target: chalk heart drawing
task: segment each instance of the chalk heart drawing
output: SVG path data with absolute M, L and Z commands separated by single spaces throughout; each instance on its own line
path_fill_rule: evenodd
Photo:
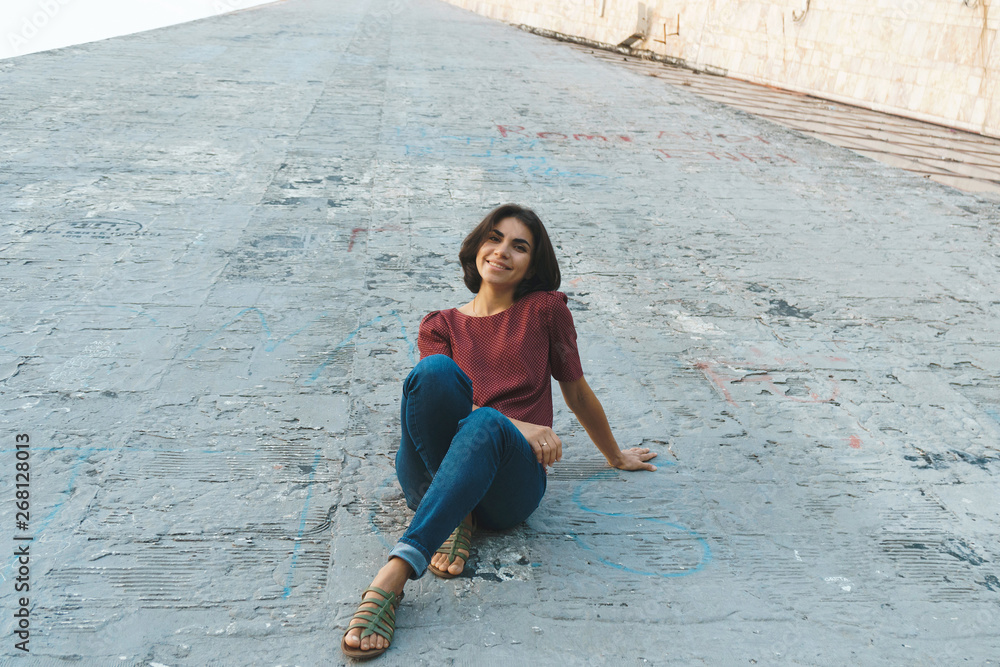
M 608 470 L 597 473 L 577 486 L 573 493 L 573 503 L 595 523 L 589 534 L 568 533 L 576 544 L 587 552 L 589 557 L 606 566 L 634 575 L 669 578 L 688 576 L 701 571 L 711 562 L 712 556 L 710 545 L 704 537 L 683 525 L 662 519 L 621 512 L 612 512 L 597 510 L 586 498 L 587 490 L 600 480 L 606 480 L 618 475 L 617 471 Z
M 692 575 L 704 569 L 712 561 L 712 551 L 706 538 L 683 525 L 661 519 L 620 512 L 606 512 L 592 508 L 585 497 L 588 488 L 594 488 L 594 482 L 614 478 L 618 471 L 606 470 L 592 476 L 577 486 L 572 496 L 574 505 L 592 521 L 593 528 L 588 535 L 568 533 L 576 545 L 588 553 L 588 558 L 607 566 L 634 575 L 669 578 Z M 390 539 L 394 541 L 403 531 L 412 513 L 406 509 L 402 495 L 395 488 L 395 475 L 389 475 L 382 482 L 369 506 L 367 521 L 372 532 L 386 548 L 391 548 Z

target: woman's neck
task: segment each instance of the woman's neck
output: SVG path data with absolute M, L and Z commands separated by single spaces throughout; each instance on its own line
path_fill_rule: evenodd
M 514 300 L 514 290 L 498 291 L 491 288 L 487 283 L 483 282 L 478 292 L 472 302 L 472 311 L 475 316 L 487 316 L 496 314 L 505 310 L 513 304 Z

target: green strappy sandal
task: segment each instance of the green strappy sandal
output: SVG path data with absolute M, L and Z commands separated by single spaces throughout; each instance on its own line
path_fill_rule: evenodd
M 467 563 L 471 554 L 471 540 L 473 528 L 463 521 L 459 525 L 451 534 L 441 547 L 437 549 L 436 553 L 447 554 L 449 564 L 453 563 L 456 557 L 462 557 Z M 441 578 L 448 579 L 459 576 L 448 571 L 439 569 L 428 563 L 428 570 L 433 574 Z M 465 550 L 466 556 L 462 556 L 457 552 Z
M 376 633 L 383 637 L 391 643 L 395 626 L 395 610 L 403 598 L 403 593 L 387 592 L 377 587 L 371 586 L 362 593 L 362 603 L 353 616 L 347 631 L 342 639 L 341 647 L 344 654 L 350 657 L 363 660 L 376 657 L 385 652 L 388 648 L 364 650 L 346 645 L 346 634 L 356 628 L 364 628 L 360 636 L 362 639 Z M 364 598 L 368 592 L 374 592 L 382 596 L 382 600 Z

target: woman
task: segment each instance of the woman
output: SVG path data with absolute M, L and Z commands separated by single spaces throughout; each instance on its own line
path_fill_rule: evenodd
M 346 655 L 364 659 L 382 654 L 392 641 L 397 607 L 407 580 L 421 577 L 427 569 L 446 579 L 461 573 L 468 558 L 472 529 L 478 525 L 497 531 L 522 523 L 539 504 L 546 485 L 546 468 L 562 459 L 562 440 L 553 432 L 550 375 L 558 380 L 566 403 L 611 465 L 622 470 L 656 470 L 648 461 L 657 455 L 644 448 L 619 449 L 601 405 L 584 378 L 576 345 L 576 335 L 565 294 L 557 292 L 561 275 L 547 232 L 534 211 L 515 205 L 504 205 L 491 212 L 466 238 L 459 254 L 466 284 L 476 297 L 457 309 L 431 312 L 421 321 L 418 342 L 422 358 L 404 383 L 401 407 L 401 443 L 396 460 L 396 473 L 409 506 L 416 511 L 412 522 L 369 587 L 341 643 Z

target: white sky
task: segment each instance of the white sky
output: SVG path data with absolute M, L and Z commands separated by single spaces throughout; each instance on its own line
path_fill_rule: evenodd
M 189 21 L 268 3 L 275 0 L 0 0 L 0 59 L 128 34 Z

